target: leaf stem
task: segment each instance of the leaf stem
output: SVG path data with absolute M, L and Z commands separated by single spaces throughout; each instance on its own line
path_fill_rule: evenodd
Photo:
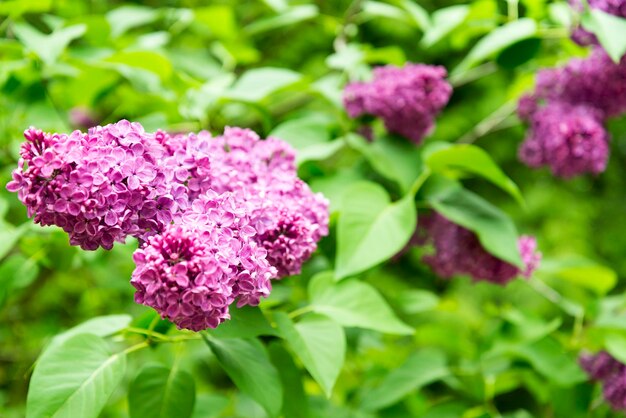
M 312 305 L 308 305 L 301 308 L 297 309 L 293 311 L 288 314 L 288 317 L 292 319 L 294 318 L 313 311 L 313 309 L 314 309 Z
M 461 143 L 470 144 L 474 142 L 479 138 L 493 131 L 510 116 L 514 113 L 517 107 L 517 100 L 510 100 L 497 109 L 476 125 L 473 129 L 462 136 L 456 143 Z

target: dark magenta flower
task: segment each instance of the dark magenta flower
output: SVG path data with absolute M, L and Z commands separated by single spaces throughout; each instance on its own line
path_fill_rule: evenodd
M 536 242 L 533 237 L 523 236 L 519 238 L 518 247 L 525 267 L 521 269 L 498 258 L 487 252 L 480 243 L 475 233 L 450 221 L 438 213 L 434 212 L 426 216 L 421 217 L 418 224 L 416 242 L 420 245 L 432 245 L 433 249 L 432 253 L 425 255 L 422 260 L 439 276 L 443 278 L 451 278 L 457 275 L 467 275 L 476 280 L 485 280 L 497 284 L 504 285 L 518 276 L 529 278 L 538 266 L 542 255 L 537 250 Z
M 373 79 L 369 82 L 356 82 L 348 84 L 344 91 L 344 105 L 349 115 L 354 118 L 363 115 L 373 115 L 381 118 L 389 132 L 401 135 L 418 144 L 431 132 L 434 126 L 434 121 L 439 112 L 446 106 L 452 93 L 452 87 L 445 79 L 447 73 L 445 67 L 420 64 L 408 64 L 401 68 L 390 65 L 373 69 Z
M 586 173 L 598 174 L 605 171 L 610 151 L 609 146 L 609 136 L 602 123 L 601 113 L 594 108 L 582 105 L 574 106 L 557 102 L 552 102 L 546 106 L 538 109 L 530 116 L 530 127 L 526 138 L 520 147 L 519 154 L 520 160 L 529 166 L 535 168 L 543 166 L 549 166 L 555 176 L 567 178 Z

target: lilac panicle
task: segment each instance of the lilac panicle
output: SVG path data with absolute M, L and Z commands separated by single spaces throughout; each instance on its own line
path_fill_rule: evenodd
M 452 87 L 445 79 L 447 73 L 445 67 L 420 64 L 408 64 L 401 68 L 390 65 L 374 68 L 373 73 L 373 79 L 369 82 L 355 82 L 347 85 L 344 92 L 344 105 L 349 115 L 354 118 L 363 115 L 373 115 L 381 118 L 389 132 L 401 135 L 418 144 L 433 130 L 435 118 L 448 102 L 452 92 Z
M 196 331 L 215 326 L 229 318 L 228 306 L 236 300 L 238 306 L 258 304 L 271 290 L 270 280 L 300 273 L 303 264 L 317 248 L 317 242 L 328 233 L 328 202 L 321 194 L 316 194 L 297 176 L 294 151 L 287 143 L 275 138 L 261 139 L 251 130 L 227 127 L 222 136 L 213 137 L 207 132 L 173 135 L 160 131 L 147 134 L 139 124 L 121 121 L 115 124 L 92 128 L 86 133 L 76 131 L 69 135 L 44 133 L 34 129 L 27 130 L 18 165 L 7 188 L 17 194 L 37 223 L 62 227 L 68 234 L 72 243 L 90 251 L 102 247 L 107 249 L 131 236 L 139 238 L 141 247 L 133 254 L 136 267 L 131 282 L 136 289 L 135 301 L 152 307 L 179 327 Z
M 137 266 L 130 281 L 136 289 L 135 298 L 137 302 L 153 307 L 164 317 L 175 323 L 178 327 L 198 331 L 209 327 L 214 328 L 229 317 L 228 306 L 237 299 L 238 306 L 258 304 L 261 297 L 268 296 L 271 289 L 270 279 L 276 276 L 276 269 L 270 265 L 266 259 L 267 252 L 251 238 L 257 233 L 249 224 L 250 218 L 232 193 L 219 194 L 210 191 L 197 199 L 180 218 L 178 224 L 169 226 L 159 235 L 151 237 L 132 255 Z
M 72 245 L 77 245 L 86 250 L 94 250 L 100 247 L 111 249 L 114 242 L 123 242 L 128 235 L 143 239 L 160 231 L 172 218 L 172 214 L 180 209 L 180 204 L 174 201 L 174 196 L 184 192 L 180 183 L 167 182 L 159 168 L 159 162 L 165 154 L 165 150 L 151 134 L 146 133 L 141 125 L 123 120 L 115 124 L 92 128 L 86 133 L 75 131 L 70 134 L 50 134 L 31 128 L 25 132 L 26 141 L 22 145 L 18 167 L 13 173 L 13 180 L 6 185 L 8 190 L 15 192 L 27 208 L 29 216 L 34 216 L 34 221 L 42 225 L 57 225 L 67 232 Z
M 518 247 L 525 268 L 521 269 L 498 258 L 484 250 L 475 233 L 450 221 L 438 213 L 434 212 L 420 219 L 417 230 L 417 237 L 416 241 L 418 245 L 432 245 L 433 252 L 424 256 L 423 260 L 439 276 L 443 278 L 451 278 L 457 275 L 469 275 L 475 280 L 484 280 L 497 284 L 504 285 L 518 276 L 529 278 L 538 266 L 541 256 L 537 251 L 536 241 L 533 237 L 525 236 L 519 238 Z
M 579 362 L 581 366 L 591 379 L 602 383 L 603 387 L 603 395 L 608 404 L 615 410 L 620 411 L 626 411 L 626 366 L 605 351 L 601 351 L 594 355 L 586 353 L 580 355 Z
M 557 102 L 553 102 L 533 114 L 530 120 L 530 127 L 526 138 L 519 150 L 520 160 L 529 166 L 534 168 L 546 165 L 550 167 L 554 175 L 567 178 L 586 173 L 598 174 L 605 171 L 609 155 L 609 136 L 602 123 L 601 113 L 594 108 L 582 105 L 574 106 Z

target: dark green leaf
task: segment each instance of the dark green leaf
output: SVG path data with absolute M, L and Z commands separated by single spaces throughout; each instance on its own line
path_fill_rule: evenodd
M 277 312 L 274 316 L 282 336 L 292 348 L 294 353 L 298 356 L 308 371 L 323 389 L 327 397 L 331 395 L 333 387 L 344 363 L 346 345 L 344 332 L 340 325 L 323 315 L 308 315 L 295 325 L 288 316 L 281 312 Z
M 387 375 L 379 386 L 363 395 L 362 408 L 368 410 L 376 410 L 384 408 L 394 404 L 410 393 L 437 380 L 444 378 L 450 374 L 446 364 L 446 357 L 440 352 L 435 350 L 425 349 L 417 352 L 408 358 L 404 364 L 393 370 Z
M 219 338 L 251 338 L 262 335 L 277 335 L 277 332 L 271 326 L 265 317 L 263 313 L 258 307 L 246 306 L 239 308 L 231 304 L 230 311 L 231 319 L 222 324 L 214 330 L 210 331 L 211 334 Z
M 128 396 L 130 418 L 137 418 L 151 417 L 156 418 L 167 418 L 174 417 L 187 418 L 191 416 L 194 407 L 195 397 L 195 383 L 193 377 L 188 373 L 182 370 L 172 369 L 159 365 L 145 366 L 130 385 Z
M 306 418 L 310 417 L 308 403 L 304 390 L 302 380 L 302 375 L 300 371 L 296 366 L 290 354 L 279 341 L 274 341 L 269 344 L 268 349 L 271 360 L 277 369 L 283 386 L 284 396 L 282 413 L 285 417 L 302 418 Z
M 236 338 L 218 339 L 209 336 L 205 340 L 228 375 L 239 389 L 260 404 L 272 418 L 277 416 L 281 409 L 283 396 L 281 383 L 276 369 L 269 360 L 266 350 L 256 339 L 242 339 Z

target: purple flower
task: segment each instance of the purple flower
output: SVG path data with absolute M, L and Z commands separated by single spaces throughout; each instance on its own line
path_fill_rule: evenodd
M 247 231 L 250 219 L 240 208 L 235 196 L 231 193 L 218 194 L 209 192 L 197 199 L 179 220 L 179 224 L 166 227 L 162 233 L 149 238 L 133 256 L 136 266 L 131 282 L 137 290 L 135 297 L 136 302 L 151 306 L 164 317 L 175 323 L 178 327 L 198 331 L 208 328 L 214 328 L 229 317 L 228 308 L 236 299 L 238 306 L 258 304 L 261 297 L 267 296 L 271 289 L 270 279 L 276 276 L 276 269 L 266 261 L 266 251 L 254 242 Z
M 602 383 L 603 387 L 603 395 L 605 399 L 614 410 L 626 411 L 626 366 L 613 357 L 606 351 L 601 351 L 594 355 L 590 354 L 581 354 L 579 358 L 579 363 L 591 379 Z
M 75 131 L 70 134 L 50 134 L 31 128 L 25 132 L 25 139 L 20 152 L 21 158 L 6 189 L 18 193 L 18 197 L 27 207 L 29 216 L 33 216 L 36 223 L 59 226 L 68 233 L 71 245 L 78 245 L 87 250 L 94 250 L 100 247 L 110 250 L 115 242 L 124 242 L 127 236 L 134 236 L 142 240 L 162 230 L 172 219 L 172 212 L 185 204 L 172 205 L 172 190 L 181 185 L 174 182 L 165 182 L 160 164 L 167 151 L 157 140 L 154 134 L 146 133 L 139 124 L 123 120 L 115 124 L 92 128 L 86 133 Z M 182 200 L 178 189 L 177 201 Z M 150 212 L 153 219 L 145 219 Z
M 594 108 L 586 106 L 573 106 L 557 102 L 553 102 L 548 105 L 535 111 L 531 118 L 531 125 L 526 140 L 521 146 L 519 152 L 520 160 L 531 167 L 549 166 L 555 176 L 568 178 L 588 172 L 595 174 L 603 172 L 606 168 L 609 155 L 609 136 L 601 121 L 601 113 Z
M 344 92 L 344 104 L 349 115 L 354 118 L 363 115 L 373 115 L 383 119 L 386 129 L 390 132 L 404 136 L 418 144 L 433 130 L 435 117 L 446 106 L 452 93 L 452 87 L 445 79 L 447 73 L 445 67 L 420 64 L 408 64 L 401 68 L 390 65 L 374 69 L 372 82 L 355 82 L 347 85 Z
M 443 278 L 450 278 L 457 275 L 469 275 L 475 280 L 485 280 L 497 284 L 504 285 L 518 276 L 529 278 L 538 266 L 541 256 L 536 250 L 536 242 L 534 238 L 527 236 L 520 237 L 518 244 L 521 257 L 525 267 L 521 269 L 498 258 L 487 252 L 480 243 L 475 233 L 450 221 L 438 213 L 434 212 L 420 219 L 416 233 L 416 244 L 421 245 L 432 245 L 433 252 L 424 256 L 422 260 L 439 276 Z

